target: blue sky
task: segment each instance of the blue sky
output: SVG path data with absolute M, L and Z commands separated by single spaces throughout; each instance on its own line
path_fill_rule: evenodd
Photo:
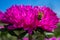
M 7 8 L 11 7 L 13 5 L 22 5 L 20 4 L 26 5 L 39 6 L 47 6 L 51 8 L 52 10 L 56 12 L 58 17 L 60 17 L 60 0 L 0 0 L 0 10 L 4 12 L 5 12 Z

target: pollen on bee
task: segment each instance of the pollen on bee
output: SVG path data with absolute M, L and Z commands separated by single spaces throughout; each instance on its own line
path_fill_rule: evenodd
M 42 12 L 38 12 L 38 19 L 41 20 L 43 16 L 43 13 Z

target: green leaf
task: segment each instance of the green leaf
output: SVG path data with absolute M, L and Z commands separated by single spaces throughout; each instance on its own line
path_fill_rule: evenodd
M 57 24 L 58 28 L 54 31 L 54 35 L 57 37 L 59 37 L 60 35 L 60 23 Z
M 16 36 L 17 38 L 17 36 L 14 31 L 10 31 L 12 30 L 8 31 L 9 34 L 13 36 Z
M 0 24 L 1 25 L 7 25 L 9 24 L 1 23 Z
M 27 33 L 28 32 L 24 32 L 19 35 L 21 39 L 22 38 L 27 34 Z
M 39 28 L 39 27 L 35 30 L 41 33 L 42 34 L 44 34 L 44 30 L 41 29 L 43 28 Z

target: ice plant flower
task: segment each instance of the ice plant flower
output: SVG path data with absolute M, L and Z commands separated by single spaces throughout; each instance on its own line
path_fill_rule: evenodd
M 0 11 L 0 22 L 2 20 L 4 15 L 3 12 Z
M 42 13 L 41 20 L 39 20 L 38 24 L 39 22 L 38 26 L 44 30 L 47 31 L 51 32 L 58 27 L 57 26 L 56 24 L 57 24 L 59 19 L 58 18 L 56 15 L 55 11 L 54 13 L 50 8 L 43 6 L 45 7 L 37 7 L 37 9 L 40 9 L 38 14 L 39 16 L 39 12 L 41 15 Z
M 59 24 L 60 22 L 60 17 L 59 19 Z
M 60 37 L 58 37 L 57 40 L 60 40 Z
M 29 40 L 29 38 L 28 37 L 24 37 L 23 40 Z
M 6 11 L 4 16 L 6 20 L 3 21 L 8 21 L 6 22 L 10 25 L 8 25 L 8 29 L 11 30 L 19 28 L 23 28 L 23 29 L 28 31 L 28 32 L 32 33 L 32 30 L 34 30 L 36 26 L 35 21 L 35 13 L 36 15 L 34 8 L 33 10 L 32 6 L 26 6 L 22 5 L 18 6 L 17 5 L 13 6 L 8 9 L 6 10 L 8 11 Z
M 0 26 L 0 29 L 4 29 L 4 26 Z
M 46 38 L 43 40 L 60 40 L 60 37 L 56 38 L 57 37 L 52 37 L 48 39 Z
M 33 33 L 31 32 L 37 28 L 37 27 L 41 28 L 46 31 L 51 31 L 51 32 L 55 29 L 57 28 L 56 25 L 58 23 L 58 19 L 56 15 L 56 13 L 54 13 L 51 9 L 47 7 L 43 7 L 37 6 L 33 7 L 28 5 L 29 6 L 19 5 L 21 6 L 14 5 L 16 6 L 13 6 L 8 9 L 7 10 L 5 13 L 2 21 L 5 23 L 8 23 L 9 24 L 8 27 L 9 30 L 13 30 L 19 28 L 23 28 L 23 29 L 28 31 L 29 33 Z

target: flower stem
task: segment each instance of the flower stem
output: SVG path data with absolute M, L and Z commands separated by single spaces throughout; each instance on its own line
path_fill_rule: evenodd
M 32 40 L 32 36 L 33 35 L 29 34 L 29 40 Z

